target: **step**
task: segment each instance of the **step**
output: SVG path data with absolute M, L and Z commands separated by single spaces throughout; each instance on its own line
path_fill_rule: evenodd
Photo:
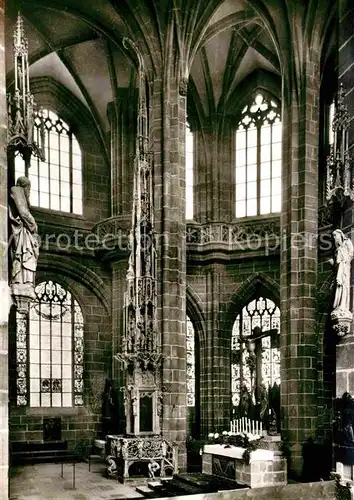
M 158 493 L 159 497 L 166 497 L 175 496 L 167 490 L 169 488 L 160 481 L 150 481 L 152 482 L 148 482 L 148 484 L 149 488 L 157 493 Z
M 223 490 L 223 491 L 241 489 L 247 489 L 248 485 L 239 484 L 235 481 L 229 479 L 201 473 L 195 474 L 185 474 L 181 474 L 174 476 L 173 480 L 165 484 L 163 478 L 160 480 L 168 492 L 181 495 L 182 494 L 199 494 L 212 493 Z
M 219 491 L 223 491 L 241 489 L 248 489 L 249 487 L 248 485 L 242 484 L 237 483 L 237 482 L 227 478 L 217 477 L 216 477 L 213 482 L 213 487 L 215 484 L 215 488 Z
M 206 493 L 211 492 L 216 492 L 217 490 L 215 485 L 215 481 L 214 476 L 201 473 L 192 473 L 190 474 L 186 473 L 184 474 L 179 474 L 174 477 L 174 482 L 178 480 L 178 484 L 185 485 L 189 487 L 195 488 L 199 492 L 204 492 Z
M 201 488 L 185 482 L 175 478 L 169 482 L 166 486 L 166 490 L 173 492 L 179 492 L 179 491 L 185 494 L 199 494 L 204 492 Z
M 153 489 L 151 490 L 156 490 L 160 489 L 165 488 L 164 484 L 159 480 L 155 480 L 157 481 L 151 481 L 147 483 L 149 488 Z
M 144 486 L 138 486 L 135 488 L 137 492 L 141 494 L 146 498 L 161 498 L 161 494 L 158 492 L 153 490 L 147 486 L 143 485 Z

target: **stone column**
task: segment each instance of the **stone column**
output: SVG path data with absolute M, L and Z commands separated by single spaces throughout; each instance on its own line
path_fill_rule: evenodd
M 0 0 L 0 222 L 1 226 L 0 231 L 0 250 L 1 254 L 0 265 L 0 294 L 1 298 L 0 319 L 0 500 L 8 500 L 8 463 L 9 459 L 8 448 L 8 333 L 9 294 L 8 281 L 8 260 L 7 256 L 8 242 L 7 225 L 8 221 L 7 204 L 7 164 L 6 145 L 7 141 L 6 112 L 6 84 L 5 77 L 6 73 L 5 66 L 5 38 L 4 34 L 5 14 L 5 4 L 4 0 Z
M 201 433 L 205 436 L 211 432 L 221 432 L 225 430 L 229 431 L 230 421 L 230 399 L 231 389 L 230 385 L 231 381 L 230 366 L 230 338 L 223 335 L 227 332 L 221 332 L 220 321 L 220 307 L 222 299 L 223 279 L 225 268 L 223 264 L 219 263 L 210 264 L 206 276 L 207 309 L 206 314 L 206 333 L 207 337 L 204 349 L 200 352 L 201 362 L 200 380 L 201 400 Z
M 163 359 L 162 378 L 165 389 L 163 400 L 162 433 L 167 440 L 176 442 L 179 446 L 178 462 L 180 471 L 186 470 L 185 440 L 186 436 L 186 279 L 185 208 L 185 144 L 186 96 L 180 94 L 177 78 L 171 76 L 164 81 L 154 78 L 150 100 L 150 109 L 149 114 L 152 142 L 150 147 L 154 153 L 155 226 L 157 237 L 157 271 L 159 287 L 158 292 L 158 323 L 161 335 Z
M 204 125 L 195 125 L 196 129 L 193 129 L 195 145 L 195 175 L 194 179 L 195 211 L 194 219 L 199 222 L 203 223 L 213 221 L 228 221 L 232 220 L 235 214 L 234 204 L 235 202 L 235 174 L 234 153 L 235 131 L 231 129 L 229 125 L 225 125 L 221 127 L 219 123 L 213 123 L 211 126 L 209 123 Z
M 202 223 L 215 222 L 228 222 L 233 219 L 235 212 L 234 208 L 235 198 L 235 174 L 234 153 L 235 131 L 226 123 L 221 124 L 215 117 L 215 123 L 195 124 L 194 136 L 195 144 L 195 183 L 194 187 L 195 201 L 195 220 Z M 222 294 L 222 277 L 225 272 L 225 266 L 221 263 L 210 264 L 206 277 L 207 301 L 208 309 L 206 313 L 206 344 L 200 354 L 201 363 L 200 380 L 200 396 L 201 434 L 205 436 L 210 432 L 219 432 L 229 429 L 230 413 L 230 340 L 223 339 L 220 327 L 220 305 Z
M 113 102 L 109 103 L 107 110 L 111 128 L 111 215 L 115 216 L 131 214 L 132 206 L 133 182 L 133 163 L 135 152 L 136 120 L 136 92 L 132 96 L 130 89 L 123 88 L 118 90 L 118 94 L 117 99 Z
M 284 76 L 282 101 L 283 107 L 283 203 L 281 219 L 281 332 L 280 339 L 281 361 L 281 384 L 282 432 L 289 439 L 291 447 L 290 469 L 293 475 L 302 475 L 302 447 L 308 438 L 314 438 L 317 425 L 317 359 L 318 353 L 316 333 L 316 279 L 317 273 L 318 153 L 320 63 L 320 49 L 314 45 L 307 48 L 297 66 L 298 73 L 290 72 Z M 291 66 L 295 68 L 294 60 Z

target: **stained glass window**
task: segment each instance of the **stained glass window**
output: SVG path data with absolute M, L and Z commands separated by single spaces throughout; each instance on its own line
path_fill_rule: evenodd
M 280 112 L 278 104 L 272 100 L 268 100 L 263 94 L 258 93 L 251 104 L 246 106 L 243 110 L 236 134 L 236 217 L 253 216 L 281 211 L 281 171 L 282 127 L 280 119 Z
M 47 109 L 42 111 L 45 129 L 45 153 L 46 161 L 42 162 L 39 158 L 32 158 L 29 176 L 31 183 L 31 205 L 53 210 L 78 214 L 82 214 L 82 159 L 81 150 L 77 140 L 70 127 L 54 112 Z M 25 175 L 25 166 L 22 157 L 18 155 L 15 159 L 15 178 Z M 38 114 L 35 119 L 34 140 L 40 145 L 40 128 L 41 120 Z
M 195 342 L 195 336 L 194 327 L 192 322 L 187 315 L 186 326 L 186 347 L 187 369 L 187 406 L 194 407 L 195 405 Z
M 278 307 L 268 298 L 259 297 L 245 306 L 237 316 L 233 326 L 231 345 L 231 351 L 232 355 L 231 364 L 231 385 L 232 405 L 235 407 L 239 405 L 241 390 L 245 385 L 249 394 L 254 398 L 254 390 L 257 385 L 264 384 L 266 388 L 272 387 L 274 383 L 280 384 L 280 353 L 279 346 L 280 312 Z M 251 370 L 249 359 L 249 353 L 247 346 L 249 339 L 254 333 L 255 326 L 260 328 L 258 339 L 260 357 L 259 364 L 261 367 L 261 380 L 255 380 L 255 374 Z M 263 335 L 263 332 L 277 329 L 276 334 L 272 333 Z
M 82 311 L 78 303 L 72 296 L 70 292 L 65 289 L 59 284 L 52 281 L 47 281 L 39 284 L 35 289 L 36 299 L 31 305 L 29 316 L 29 383 L 30 407 L 67 407 L 83 405 L 83 352 L 84 348 L 83 323 Z
M 328 111 L 328 141 L 329 145 L 332 145 L 333 143 L 334 138 L 333 137 L 333 124 L 335 109 L 335 102 L 333 101 L 330 105 Z
M 194 201 L 193 190 L 193 180 L 194 158 L 194 139 L 193 134 L 190 129 L 188 124 L 186 124 L 186 135 L 185 139 L 186 143 L 186 219 L 193 219 L 193 205 Z
M 27 314 L 17 310 L 16 313 L 16 376 L 17 398 L 16 397 L 17 406 L 23 406 L 27 405 L 28 401 L 27 372 Z

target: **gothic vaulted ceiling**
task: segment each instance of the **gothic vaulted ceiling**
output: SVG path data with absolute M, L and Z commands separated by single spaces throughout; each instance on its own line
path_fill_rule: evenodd
M 259 15 L 260 0 L 62 0 L 7 0 L 6 13 L 6 55 L 8 86 L 13 79 L 12 36 L 18 9 L 22 13 L 29 46 L 31 77 L 50 76 L 71 91 L 90 111 L 103 137 L 110 127 L 107 118 L 107 104 L 115 98 L 118 88 L 135 85 L 135 68 L 122 46 L 122 37 L 128 36 L 140 45 L 152 62 L 151 67 L 158 71 L 160 61 L 167 60 L 171 53 L 166 50 L 166 40 L 170 40 L 184 61 L 189 75 L 189 97 L 197 101 L 197 108 L 206 116 L 232 109 L 247 81 L 273 82 L 275 92 L 280 90 L 280 63 L 273 42 Z M 284 3 L 271 1 L 269 9 L 283 9 Z M 290 0 L 289 5 L 295 8 L 305 0 Z

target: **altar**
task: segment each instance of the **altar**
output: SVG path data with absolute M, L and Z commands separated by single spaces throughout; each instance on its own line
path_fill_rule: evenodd
M 280 452 L 268 449 L 259 449 L 250 452 L 249 464 L 243 458 L 245 448 L 234 446 L 227 446 L 220 444 L 209 444 L 204 446 L 202 454 L 202 472 L 233 480 L 240 484 L 245 484 L 252 488 L 256 487 L 282 485 L 287 484 L 287 462 Z

